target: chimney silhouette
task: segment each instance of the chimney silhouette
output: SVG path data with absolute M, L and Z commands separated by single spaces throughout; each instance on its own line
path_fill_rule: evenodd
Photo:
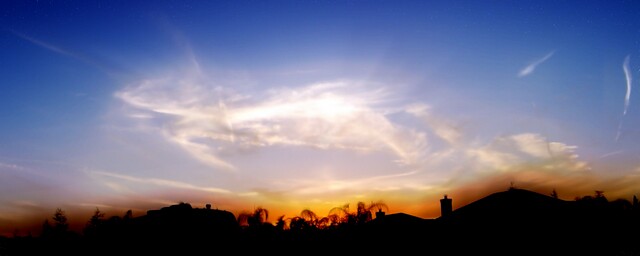
M 442 217 L 447 216 L 452 212 L 452 199 L 446 197 L 448 196 L 445 194 L 443 199 L 440 199 L 441 209 L 441 215 Z

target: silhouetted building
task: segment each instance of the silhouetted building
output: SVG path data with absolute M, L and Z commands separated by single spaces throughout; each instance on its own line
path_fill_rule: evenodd
M 440 199 L 441 207 L 441 216 L 445 216 L 449 215 L 452 211 L 452 199 L 446 197 L 448 196 L 445 194 L 443 199 Z
M 381 210 L 383 209 L 378 209 L 378 211 L 376 213 L 376 219 L 380 219 L 384 218 L 385 214 L 386 213 Z
M 207 210 L 210 210 L 211 208 L 211 204 L 206 204 L 206 206 L 205 206 Z

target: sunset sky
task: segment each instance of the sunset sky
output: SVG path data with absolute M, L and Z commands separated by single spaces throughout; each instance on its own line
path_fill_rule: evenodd
M 453 199 L 454 208 L 512 185 L 550 195 L 554 188 L 565 201 L 602 190 L 609 200 L 640 195 L 640 72 L 640 1 L 51 1 L 0 1 L 0 235 L 29 230 L 27 223 L 34 220 L 37 227 L 59 207 L 65 210 L 71 222 L 84 223 L 97 207 L 108 215 L 123 215 L 129 208 L 138 216 L 150 210 L 184 201 L 201 208 L 207 203 L 235 214 L 260 206 L 270 210 L 269 222 L 281 215 L 292 217 L 307 208 L 324 217 L 332 207 L 383 200 L 391 213 L 402 212 L 425 218 L 439 217 L 439 200 L 446 193 Z

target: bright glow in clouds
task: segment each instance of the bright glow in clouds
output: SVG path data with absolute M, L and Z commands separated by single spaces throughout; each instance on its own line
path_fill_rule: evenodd
M 384 90 L 365 91 L 364 86 L 344 81 L 320 83 L 296 88 L 286 88 L 274 89 L 252 95 L 239 94 L 222 87 L 208 88 L 196 79 L 162 79 L 145 81 L 116 93 L 116 96 L 132 106 L 148 112 L 160 121 L 164 133 L 169 140 L 179 145 L 197 159 L 219 169 L 234 170 L 234 166 L 219 156 L 225 153 L 234 152 L 239 149 L 258 148 L 278 145 L 295 146 L 306 146 L 324 149 L 332 148 L 367 152 L 385 150 L 394 154 L 398 163 L 405 165 L 414 165 L 426 150 L 426 138 L 424 133 L 417 132 L 393 123 L 377 105 L 381 103 L 385 94 Z M 140 117 L 139 113 L 132 117 Z
M 535 71 L 536 67 L 546 61 L 550 58 L 552 57 L 555 52 L 554 50 L 543 57 L 539 59 L 534 61 L 530 64 L 525 67 L 519 71 L 518 76 L 518 77 L 522 77 L 527 76 L 531 74 Z
M 570 172 L 588 169 L 586 163 L 579 161 L 575 151 L 576 147 L 557 142 L 552 142 L 534 132 L 498 137 L 489 142 L 465 141 L 466 136 L 456 125 L 455 121 L 439 117 L 428 104 L 420 103 L 397 106 L 390 99 L 399 96 L 390 94 L 383 86 L 373 83 L 368 84 L 346 80 L 316 83 L 297 87 L 277 88 L 241 93 L 219 85 L 214 85 L 199 72 L 189 72 L 185 75 L 160 79 L 149 79 L 120 90 L 114 95 L 132 107 L 128 108 L 126 114 L 135 120 L 160 129 L 167 140 L 178 145 L 196 159 L 220 170 L 236 170 L 236 166 L 224 157 L 230 154 L 239 154 L 243 149 L 285 146 L 290 148 L 309 147 L 325 150 L 335 149 L 363 153 L 387 153 L 397 164 L 397 171 L 381 176 L 364 175 L 356 180 L 327 180 L 326 184 L 310 179 L 293 176 L 288 184 L 299 184 L 305 187 L 304 193 L 327 191 L 333 191 L 340 188 L 354 188 L 354 184 L 361 184 L 373 178 L 385 184 L 376 187 L 386 189 L 402 187 L 408 176 L 426 175 L 415 187 L 430 186 L 448 179 L 455 179 L 452 170 L 462 170 L 483 173 L 498 171 L 512 171 L 525 164 L 538 164 L 541 170 L 553 170 L 557 172 Z M 404 115 L 415 119 L 422 125 L 412 126 L 394 120 L 391 115 Z M 439 139 L 446 144 L 429 143 L 434 139 Z

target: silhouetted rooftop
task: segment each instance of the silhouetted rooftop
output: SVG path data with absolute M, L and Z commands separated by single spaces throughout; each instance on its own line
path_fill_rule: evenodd
M 440 217 L 437 219 L 444 219 L 460 221 L 467 221 L 476 220 L 480 218 L 485 219 L 522 218 L 545 218 L 557 213 L 562 208 L 568 207 L 569 202 L 531 191 L 522 189 L 511 188 L 506 191 L 494 193 L 457 209 L 452 212 L 449 216 Z

